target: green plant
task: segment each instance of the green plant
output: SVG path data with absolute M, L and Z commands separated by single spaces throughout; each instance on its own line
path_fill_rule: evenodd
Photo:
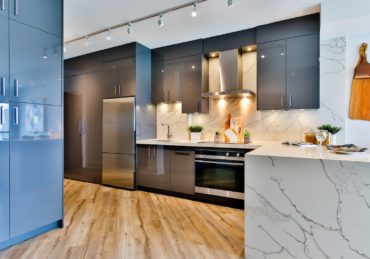
M 244 137 L 250 137 L 251 134 L 250 131 L 246 130 L 245 129 L 243 133 Z
M 333 126 L 329 124 L 324 124 L 318 127 L 319 130 L 325 130 L 334 135 L 341 131 L 342 128 L 340 127 Z
M 198 133 L 202 131 L 203 129 L 203 127 L 199 125 L 191 125 L 193 126 L 189 126 L 188 129 L 190 132 L 194 133 Z

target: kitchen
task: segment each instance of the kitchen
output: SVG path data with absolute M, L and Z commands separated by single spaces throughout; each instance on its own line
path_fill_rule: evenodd
M 136 16 L 124 21 L 109 16 L 104 28 L 80 24 L 80 28 L 71 24 L 92 14 L 87 11 L 78 19 L 72 3 L 64 2 L 64 47 L 41 50 L 43 62 L 61 61 L 59 53 L 64 55 L 64 71 L 52 74 L 52 78 L 64 78 L 59 98 L 54 92 L 43 99 L 30 92 L 26 98 L 22 74 L 13 76 L 12 69 L 2 88 L 10 98 L 1 99 L 0 141 L 2 158 L 2 183 L 10 182 L 10 186 L 3 185 L 0 205 L 8 211 L 0 215 L 0 233 L 0 257 L 12 258 L 16 255 L 30 258 L 49 257 L 172 258 L 176 257 L 245 258 L 368 258 L 370 254 L 366 242 L 370 236 L 370 227 L 367 222 L 370 201 L 369 184 L 370 140 L 367 133 L 370 128 L 367 116 L 369 104 L 359 101 L 368 91 L 355 83 L 366 81 L 369 71 L 364 58 L 366 46 L 361 44 L 370 40 L 369 31 L 358 25 L 368 22 L 369 3 L 357 0 L 364 7 L 360 11 L 343 1 L 311 1 L 307 4 L 285 0 L 278 6 L 276 15 L 255 3 L 222 0 L 169 3 L 164 2 L 139 11 L 134 7 Z M 41 173 L 27 182 L 30 191 L 24 192 L 16 173 L 32 170 L 32 162 L 24 160 L 22 154 L 35 158 L 35 165 Z M 30 213 L 26 226 L 22 225 L 21 205 Z M 230 24 L 225 26 L 212 9 L 216 7 L 222 17 L 230 19 Z M 44 169 L 39 155 L 31 155 L 35 149 L 43 157 L 51 158 Z M 356 65 L 364 66 L 365 73 L 353 78 Z M 117 3 L 104 6 L 94 3 L 89 10 L 100 7 L 105 12 Z M 173 24 L 180 25 L 186 19 L 183 33 L 177 33 Z M 353 114 L 352 103 L 360 107 L 360 119 Z M 331 145 L 356 144 L 329 151 Z M 361 89 L 360 97 L 355 97 L 352 89 Z M 63 109 L 63 122 L 56 107 Z M 42 204 L 42 194 L 51 198 Z M 243 12 L 247 12 L 251 18 L 245 21 Z M 212 27 L 207 19 L 219 25 Z M 33 193 L 35 186 L 39 186 L 38 193 Z M 291 145 L 280 144 L 287 140 Z M 77 10 L 81 3 L 74 3 Z

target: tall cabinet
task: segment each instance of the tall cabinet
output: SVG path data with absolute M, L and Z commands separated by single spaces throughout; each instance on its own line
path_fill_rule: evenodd
M 0 0 L 0 142 L 0 250 L 56 227 L 62 226 L 63 220 L 63 160 L 62 67 L 63 56 L 62 45 L 62 20 L 63 0 L 52 1 L 32 0 Z

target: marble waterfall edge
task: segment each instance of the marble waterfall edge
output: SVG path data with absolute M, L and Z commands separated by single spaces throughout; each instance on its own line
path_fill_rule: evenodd
M 333 161 L 331 160 L 284 158 L 263 156 L 252 156 L 246 155 L 245 194 L 246 215 L 245 228 L 245 255 L 247 259 L 268 258 L 312 258 L 316 259 L 325 258 L 370 258 L 370 163 Z

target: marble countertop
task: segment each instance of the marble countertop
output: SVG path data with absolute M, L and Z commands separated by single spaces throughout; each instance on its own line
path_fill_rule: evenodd
M 227 143 L 214 143 L 210 141 L 193 142 L 188 140 L 171 140 L 170 142 L 162 140 L 152 139 L 148 139 L 150 140 L 137 140 L 136 144 L 141 145 L 152 145 L 167 146 L 188 147 L 194 147 L 201 148 L 205 147 L 212 148 L 223 148 L 244 149 L 255 149 L 261 147 L 261 146 L 266 143 L 260 142 L 255 142 L 247 144 Z
M 370 152 L 368 151 L 360 153 L 356 153 L 347 155 L 340 154 L 336 154 L 329 150 L 327 150 L 325 146 L 321 149 L 318 147 L 300 147 L 294 146 L 284 145 L 280 143 L 270 143 L 265 144 L 258 148 L 246 154 L 248 156 L 260 156 L 281 157 L 298 158 L 315 159 L 332 160 L 341 161 L 364 162 L 370 163 Z

